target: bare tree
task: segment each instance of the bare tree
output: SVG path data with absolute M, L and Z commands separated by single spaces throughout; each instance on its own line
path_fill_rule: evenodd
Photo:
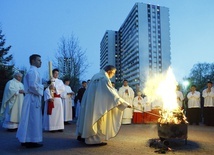
M 81 77 L 84 76 L 85 72 L 89 65 L 88 66 L 87 59 L 85 54 L 85 50 L 82 50 L 82 49 L 79 45 L 78 37 L 77 39 L 73 34 L 68 38 L 62 37 L 58 45 L 58 50 L 55 57 L 56 58 L 56 62 L 53 63 L 54 67 L 57 67 L 60 71 L 60 78 L 64 79 L 65 78 L 69 78 L 71 81 L 70 85 L 74 91 L 78 89 Z

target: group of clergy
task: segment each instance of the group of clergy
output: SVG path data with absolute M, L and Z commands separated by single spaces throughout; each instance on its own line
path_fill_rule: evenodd
M 160 103 L 158 102 L 149 103 L 147 97 L 142 95 L 142 92 L 137 90 L 136 95 L 137 93 L 136 97 L 135 94 L 132 88 L 128 85 L 128 81 L 126 80 L 123 81 L 123 86 L 119 88 L 118 94 L 127 102 L 132 104 L 132 108 L 126 108 L 123 113 L 122 120 L 122 124 L 128 124 L 135 123 L 133 124 L 147 123 L 153 123 L 157 122 L 158 118 L 159 118 L 157 114 L 158 114 L 158 112 L 161 107 Z
M 44 107 L 43 124 L 43 129 L 46 131 L 63 131 L 64 127 L 64 124 L 73 119 L 72 108 L 74 105 L 73 101 L 74 93 L 69 85 L 71 80 L 67 79 L 63 80 L 58 79 L 59 72 L 58 68 L 53 70 L 53 76 L 52 81 L 49 86 L 45 89 L 44 94 L 44 99 L 45 103 Z M 20 72 L 16 72 L 13 79 L 8 81 L 5 87 L 4 92 L 1 108 L 0 115 L 0 121 L 3 122 L 2 126 L 10 131 L 16 131 L 20 120 L 21 116 L 22 107 L 24 99 L 24 86 L 21 81 L 23 76 Z
M 147 97 L 141 95 L 143 94 L 139 91 L 136 94 L 137 94 L 136 97 L 132 88 L 128 85 L 128 81 L 126 80 L 123 81 L 123 86 L 119 88 L 118 94 L 127 102 L 132 104 L 132 108 L 126 108 L 123 113 L 122 120 L 122 124 L 129 124 L 134 123 L 138 124 L 143 123 L 150 123 L 155 121 L 159 118 L 158 117 L 154 115 L 150 115 L 149 113 L 153 113 L 157 112 L 155 111 L 157 107 L 158 106 L 159 109 L 160 105 L 158 105 L 153 104 L 153 106 L 156 105 L 155 106 L 154 110 L 149 102 L 148 104 Z
M 214 90 L 212 81 L 208 80 L 207 82 L 207 86 L 202 92 L 202 96 L 204 100 L 204 101 L 202 105 L 201 95 L 201 94 L 197 89 L 196 85 L 192 85 L 190 88 L 190 90 L 187 95 L 188 102 L 187 103 L 187 113 L 186 111 L 188 121 L 190 125 L 193 124 L 199 125 L 199 124 L 201 121 L 202 113 L 203 115 L 203 123 L 208 126 L 214 126 L 214 119 L 213 121 L 214 115 Z M 202 110 L 202 106 L 203 104 L 203 113 Z
M 159 112 L 162 108 L 162 103 L 157 101 L 155 101 L 151 103 L 148 102 L 148 98 L 146 96 L 142 96 L 142 92 L 138 91 L 136 97 L 134 97 L 134 93 L 131 87 L 128 86 L 128 84 L 127 80 L 124 80 L 124 84 L 119 90 L 119 95 L 125 100 L 130 103 L 132 103 L 132 109 L 128 108 L 125 109 L 123 115 L 122 124 L 141 123 L 157 123 L 158 121 L 159 116 Z M 177 103 L 179 108 L 183 110 L 187 117 L 187 119 L 190 125 L 194 123 L 198 126 L 201 121 L 202 113 L 202 109 L 201 107 L 202 105 L 200 92 L 196 90 L 196 85 L 192 85 L 189 92 L 188 92 L 186 97 L 187 101 L 185 104 L 184 100 L 184 96 L 180 89 L 179 85 L 176 88 Z M 203 105 L 203 119 L 204 119 L 203 123 L 206 125 L 210 126 L 214 126 L 214 120 L 213 122 L 214 112 L 214 91 L 213 84 L 212 82 L 208 80 L 207 84 L 207 88 L 205 88 L 202 92 L 202 96 L 204 100 Z
M 70 84 L 70 80 L 65 78 L 64 82 L 58 78 L 59 74 L 59 70 L 55 68 L 52 72 L 53 74 L 53 78 L 52 78 L 49 86 L 45 89 L 44 94 L 44 99 L 45 103 L 44 110 L 44 115 L 43 126 L 45 131 L 50 131 L 54 132 L 57 131 L 62 132 L 64 129 L 64 123 L 69 122 L 67 121 L 72 121 L 73 116 L 72 111 L 72 96 L 74 96 L 74 93 L 69 85 Z
M 44 94 L 44 99 L 45 103 L 44 110 L 43 123 L 43 127 L 45 131 L 63 131 L 65 122 L 72 121 L 73 117 L 72 110 L 73 103 L 74 93 L 69 85 L 71 80 L 67 79 L 63 80 L 58 79 L 59 73 L 59 69 L 55 69 L 51 72 L 53 73 L 53 78 L 49 86 L 45 89 Z M 139 91 L 136 96 L 132 88 L 128 84 L 128 80 L 123 80 L 123 86 L 119 88 L 118 92 L 119 96 L 129 103 L 132 103 L 132 108 L 126 108 L 123 113 L 122 120 L 122 124 L 141 123 L 156 123 L 158 119 L 159 110 L 161 109 L 161 104 L 158 102 L 148 103 L 147 97 L 141 95 L 143 94 Z M 18 124 L 21 117 L 21 113 L 24 96 L 24 87 L 21 81 L 23 76 L 20 72 L 16 72 L 13 79 L 7 82 L 4 92 L 1 108 L 0 115 L 0 119 L 3 123 L 3 127 L 9 130 L 15 130 L 18 128 Z M 195 90 L 195 86 L 192 86 L 191 91 L 186 95 L 189 101 L 188 108 L 188 116 L 190 123 L 199 123 L 199 113 L 198 109 L 200 108 L 200 93 Z M 212 88 L 212 82 L 207 82 L 207 88 L 203 92 L 203 96 L 205 100 L 205 110 L 204 114 L 205 120 L 205 124 L 213 125 L 213 121 L 209 119 L 212 112 L 210 109 L 214 108 L 213 101 L 214 103 L 214 92 Z M 177 97 L 178 106 L 182 107 L 184 98 L 183 93 L 179 90 L 178 86 L 176 91 Z M 191 118 L 196 116 L 192 114 L 195 109 L 197 110 L 197 114 L 197 118 Z M 198 106 L 193 106 L 193 104 L 196 105 Z M 84 81 L 83 85 L 86 83 Z
M 137 91 L 135 97 L 135 94 L 132 88 L 130 86 L 129 88 L 128 81 L 126 80 L 123 81 L 123 86 L 119 88 L 118 94 L 126 101 L 132 104 L 132 108 L 126 108 L 123 113 L 122 124 L 128 124 L 135 123 L 133 124 L 148 123 L 157 123 L 158 121 L 159 116 L 159 112 L 162 108 L 162 103 L 158 101 L 157 100 L 150 103 L 148 100 L 147 96 L 143 95 L 141 91 Z M 180 90 L 179 86 L 177 86 L 176 92 L 177 98 L 177 102 L 180 108 L 182 108 L 184 99 L 183 94 Z
M 43 124 L 43 129 L 46 131 L 63 131 L 65 122 L 72 121 L 73 117 L 72 110 L 73 103 L 74 93 L 69 85 L 71 80 L 67 79 L 63 81 L 58 78 L 59 74 L 59 70 L 57 69 L 52 70 L 53 77 L 49 85 L 44 92 L 44 99 L 45 103 L 44 107 Z M 131 108 L 126 108 L 123 113 L 122 120 L 122 124 L 141 123 L 148 123 L 156 121 L 158 117 L 154 115 L 150 115 L 150 113 L 157 113 L 161 106 L 157 103 L 151 104 L 147 102 L 147 97 L 142 97 L 141 92 L 137 92 L 136 98 L 132 88 L 128 84 L 128 80 L 123 80 L 123 86 L 119 88 L 118 95 L 128 102 L 134 106 Z M 3 122 L 3 127 L 12 130 L 16 130 L 18 127 L 19 120 L 21 116 L 21 111 L 24 98 L 24 87 L 22 83 L 22 75 L 20 72 L 16 72 L 13 79 L 7 82 L 4 92 L 1 109 L 1 119 Z M 85 88 L 86 82 L 83 82 L 83 86 L 78 92 Z M 182 93 L 180 96 L 182 101 L 183 100 Z M 82 99 L 83 93 L 77 93 L 80 94 Z M 81 102 L 81 99 L 78 100 Z

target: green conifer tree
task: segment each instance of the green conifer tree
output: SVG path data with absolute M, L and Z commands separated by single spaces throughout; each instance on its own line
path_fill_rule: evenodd
M 11 79 L 12 79 L 14 64 L 12 64 L 12 60 L 13 58 L 12 54 L 8 54 L 9 50 L 10 50 L 11 46 L 5 47 L 5 43 L 6 39 L 5 40 L 5 35 L 2 34 L 2 31 L 0 27 L 0 80 L 1 78 L 0 83 L 0 103 L 1 103 L 4 90 L 4 88 L 7 82 Z

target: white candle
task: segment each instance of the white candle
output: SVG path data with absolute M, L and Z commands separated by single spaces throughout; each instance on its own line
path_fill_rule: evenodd
M 49 61 L 49 75 L 50 79 L 53 77 L 52 72 L 52 63 L 53 62 Z

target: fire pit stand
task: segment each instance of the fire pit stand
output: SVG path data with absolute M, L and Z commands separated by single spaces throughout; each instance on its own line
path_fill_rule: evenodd
M 164 141 L 166 139 L 173 139 L 177 138 L 179 139 L 183 139 L 185 140 L 185 144 L 187 144 L 187 128 L 188 124 L 162 124 L 158 123 L 157 126 L 158 124 L 158 135 L 161 141 Z

